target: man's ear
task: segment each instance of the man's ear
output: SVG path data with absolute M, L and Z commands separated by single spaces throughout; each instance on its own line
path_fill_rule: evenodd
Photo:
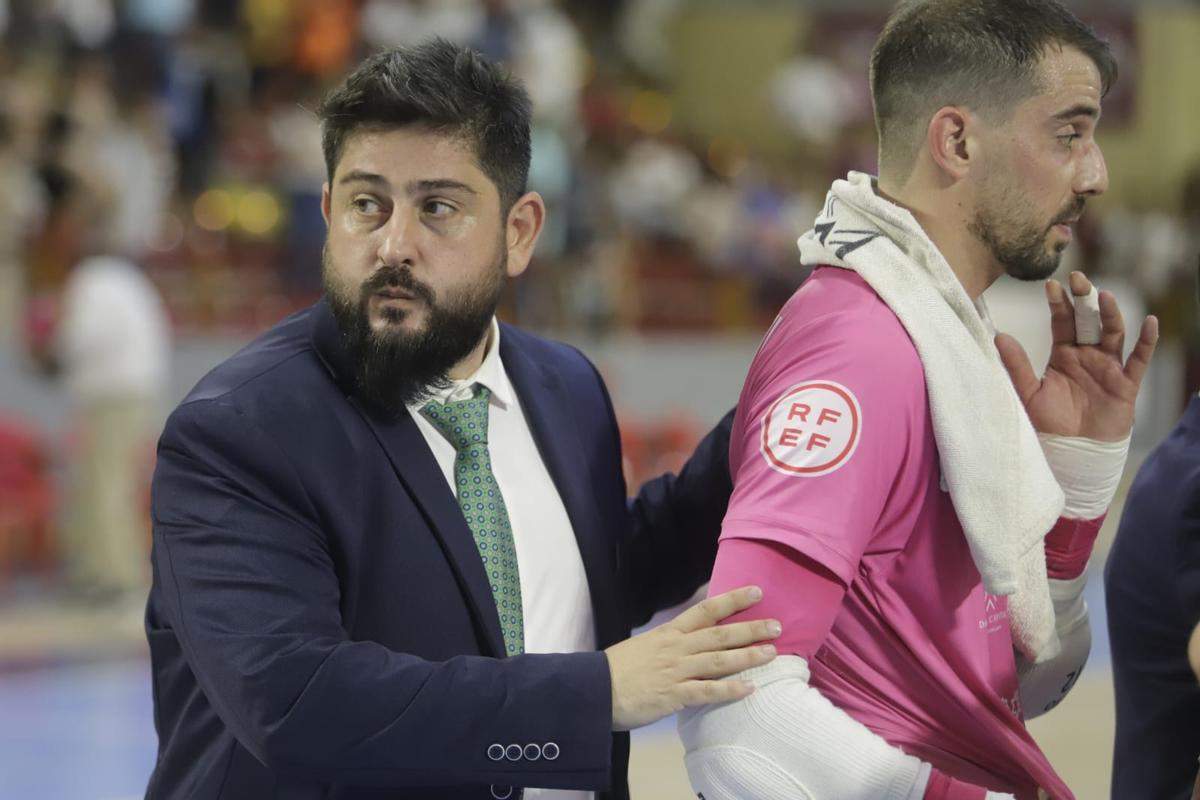
M 980 143 L 971 134 L 975 120 L 971 113 L 957 106 L 945 106 L 937 111 L 930 120 L 927 130 L 926 148 L 935 164 L 952 179 L 961 179 L 967 175 L 973 160 L 977 160 Z
M 508 254 L 506 270 L 509 277 L 516 277 L 523 273 L 528 266 L 544 223 L 546 211 L 544 201 L 537 192 L 528 192 L 516 201 L 508 213 L 505 232 L 505 246 Z

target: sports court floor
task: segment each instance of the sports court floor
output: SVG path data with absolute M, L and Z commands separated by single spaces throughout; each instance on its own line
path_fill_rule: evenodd
M 72 608 L 46 602 L 35 590 L 26 590 L 19 600 L 0 605 L 0 800 L 130 800 L 141 797 L 154 760 L 155 747 L 148 666 L 137 610 Z M 1094 573 L 1089 581 L 1088 602 L 1091 609 L 1095 640 L 1089 668 L 1070 696 L 1055 712 L 1031 724 L 1036 736 L 1081 800 L 1107 798 L 1113 711 L 1108 648 L 1099 575 Z M 635 733 L 631 776 L 633 796 L 645 800 L 690 800 L 693 796 L 688 788 L 672 719 Z

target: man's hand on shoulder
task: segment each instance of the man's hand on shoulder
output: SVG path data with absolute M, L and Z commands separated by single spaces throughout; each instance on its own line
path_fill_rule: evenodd
M 777 637 L 782 632 L 779 623 L 773 620 L 760 620 L 719 625 L 721 620 L 751 607 L 761 599 L 761 590 L 756 587 L 745 587 L 701 601 L 668 622 L 606 649 L 612 681 L 613 730 L 628 730 L 652 723 L 687 706 L 726 702 L 742 699 L 753 691 L 753 685 L 743 681 L 720 679 L 773 660 L 776 653 L 773 645 L 762 643 Z

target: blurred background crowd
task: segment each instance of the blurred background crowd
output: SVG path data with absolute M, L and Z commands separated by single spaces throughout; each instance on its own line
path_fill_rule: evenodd
M 138 616 L 147 578 L 145 500 L 155 434 L 165 412 L 204 371 L 267 326 L 318 298 L 324 225 L 318 208 L 325 171 L 313 107 L 367 53 L 439 34 L 505 62 L 529 87 L 536 108 L 531 186 L 548 201 L 548 224 L 532 267 L 504 297 L 502 318 L 582 345 L 607 374 L 621 412 L 630 482 L 672 465 L 736 397 L 758 337 L 802 279 L 794 239 L 812 224 L 830 181 L 852 169 L 874 172 L 876 156 L 866 69 L 868 52 L 892 4 L 882 0 L 11 0 L 0 0 L 0 797 L 57 797 L 44 787 L 5 790 L 4 774 L 29 757 L 5 717 L 61 735 L 22 682 L 54 662 L 142 657 Z M 1156 312 L 1164 331 L 1129 466 L 1164 434 L 1200 381 L 1200 339 L 1195 292 L 1200 237 L 1200 2 L 1067 2 L 1112 43 L 1122 77 L 1107 99 L 1100 135 L 1113 189 L 1090 206 L 1063 269 L 1080 268 L 1118 294 L 1128 318 Z M 1035 362 L 1046 316 L 1037 292 L 1003 284 L 991 292 L 998 321 L 1028 338 Z M 147 688 L 134 704 L 134 754 L 123 775 L 136 796 L 153 757 Z M 94 785 L 79 797 L 117 797 Z

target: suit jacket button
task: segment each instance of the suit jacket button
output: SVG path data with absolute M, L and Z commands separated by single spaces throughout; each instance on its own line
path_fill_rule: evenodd
M 522 758 L 523 748 L 518 744 L 509 744 L 505 751 L 505 755 L 509 761 L 518 761 Z
M 503 759 L 505 755 L 505 748 L 500 743 L 495 743 L 490 745 L 487 751 L 488 758 L 493 761 L 499 761 Z
M 542 757 L 548 760 L 552 761 L 558 758 L 560 753 L 560 748 L 555 742 L 548 742 L 541 747 Z
M 538 744 L 532 743 L 526 745 L 524 749 L 524 758 L 531 761 L 535 761 L 540 759 L 542 755 L 542 749 Z
M 514 791 L 512 786 L 500 786 L 492 785 L 489 787 L 491 796 L 495 800 L 508 800 L 513 797 Z

